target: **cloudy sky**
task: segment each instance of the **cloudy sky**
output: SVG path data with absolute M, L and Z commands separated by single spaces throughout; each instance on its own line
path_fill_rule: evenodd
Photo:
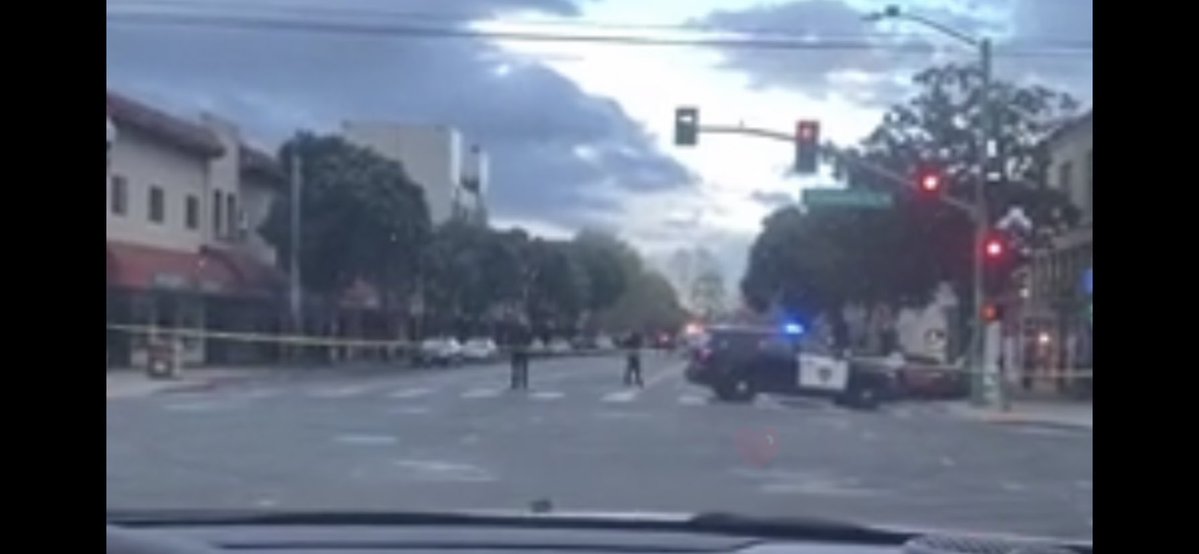
M 240 122 L 255 142 L 270 149 L 298 127 L 331 132 L 346 118 L 453 124 L 492 153 L 492 182 L 488 200 L 497 225 L 521 225 L 545 235 L 565 235 L 584 225 L 612 229 L 655 259 L 680 246 L 704 245 L 716 254 L 733 283 L 740 277 L 747 249 L 765 215 L 778 206 L 797 199 L 801 187 L 829 183 L 826 178 L 794 179 L 785 174 L 793 152 L 790 145 L 746 138 L 703 136 L 699 147 L 683 151 L 671 145 L 673 108 L 683 104 L 699 106 L 703 123 L 741 123 L 786 131 L 800 118 L 820 118 L 825 137 L 849 144 L 869 132 L 886 106 L 910 93 L 908 79 L 915 70 L 939 61 L 970 60 L 970 51 L 923 29 L 898 22 L 867 23 L 860 16 L 891 2 L 863 0 L 340 0 L 108 0 L 107 55 L 108 87 L 185 115 L 211 110 Z M 1090 105 L 1092 56 L 1075 46 L 1091 43 L 1092 0 L 924 0 L 897 3 L 961 30 L 997 38 L 996 75 L 1005 79 L 1041 81 L 1073 93 Z M 701 40 L 724 37 L 729 32 L 760 38 L 784 34 L 819 44 L 852 42 L 854 49 L 769 50 L 707 46 L 650 46 L 591 41 L 529 41 L 512 35 L 613 36 Z M 138 16 L 183 13 L 321 24 L 292 29 L 258 25 L 248 29 L 148 22 Z M 382 30 L 416 26 L 466 31 L 452 38 L 415 37 Z

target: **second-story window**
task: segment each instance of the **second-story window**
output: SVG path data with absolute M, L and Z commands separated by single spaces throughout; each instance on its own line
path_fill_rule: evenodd
M 110 190 L 110 209 L 113 214 L 120 215 L 126 215 L 128 206 L 128 187 L 126 179 L 122 176 L 118 175 L 113 175 L 111 179 Z
M 1073 166 L 1071 162 L 1064 162 L 1059 165 L 1058 172 L 1058 186 L 1062 192 L 1072 198 L 1074 197 L 1072 189 L 1072 182 Z
M 212 215 L 212 237 L 218 237 L 222 236 L 223 210 L 223 196 L 221 191 L 217 190 L 213 192 Z
M 228 222 L 227 227 L 227 237 L 231 239 L 236 238 L 238 230 L 237 211 L 237 204 L 236 195 L 230 192 L 226 197 L 226 213 Z
M 194 195 L 187 195 L 185 202 L 185 219 L 187 228 L 193 230 L 197 229 L 199 225 L 199 210 L 200 212 L 199 198 Z
M 148 216 L 150 221 L 156 223 L 165 223 L 165 192 L 160 186 L 150 186 L 148 193 Z

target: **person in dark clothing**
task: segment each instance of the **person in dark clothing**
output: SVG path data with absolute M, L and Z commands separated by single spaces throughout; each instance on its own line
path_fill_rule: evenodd
M 630 386 L 634 384 L 640 387 L 644 387 L 642 378 L 641 361 L 641 350 L 644 340 L 642 336 L 639 332 L 633 332 L 627 337 L 625 346 L 627 351 L 627 356 L 624 377 L 624 386 Z
M 529 347 L 531 343 L 531 332 L 522 325 L 517 324 L 508 339 L 511 357 L 511 389 L 516 390 L 521 389 L 528 390 L 529 360 Z

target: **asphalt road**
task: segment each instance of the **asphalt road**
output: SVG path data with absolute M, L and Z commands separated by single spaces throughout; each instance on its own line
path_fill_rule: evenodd
M 774 516 L 814 516 L 932 528 L 1092 539 L 1092 433 L 995 424 L 956 418 L 931 404 L 892 404 L 877 412 L 852 412 L 815 399 L 761 398 L 751 405 L 716 404 L 705 390 L 686 384 L 678 358 L 647 356 L 645 390 L 622 388 L 619 357 L 534 361 L 529 392 L 506 391 L 507 367 L 501 364 L 453 369 L 340 375 L 329 372 L 278 373 L 203 391 L 165 393 L 109 400 L 107 407 L 107 498 L 109 508 L 238 508 L 360 510 L 527 509 L 533 501 L 548 500 L 560 511 L 681 512 L 722 511 Z

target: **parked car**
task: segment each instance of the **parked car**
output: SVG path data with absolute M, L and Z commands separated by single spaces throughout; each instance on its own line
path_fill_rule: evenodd
M 450 366 L 461 362 L 463 358 L 463 347 L 454 337 L 435 337 L 422 340 L 418 353 L 418 362 L 422 365 L 433 365 Z
M 476 337 L 468 340 L 462 345 L 462 357 L 467 360 L 479 361 L 488 360 L 498 356 L 499 352 L 498 346 L 493 339 L 486 337 Z
M 552 354 L 566 354 L 571 352 L 572 348 L 568 341 L 562 338 L 558 338 L 551 340 L 547 347 L 548 352 Z
M 605 335 L 601 335 L 595 338 L 595 348 L 602 350 L 611 350 L 615 348 L 615 344 L 613 340 L 609 336 Z

